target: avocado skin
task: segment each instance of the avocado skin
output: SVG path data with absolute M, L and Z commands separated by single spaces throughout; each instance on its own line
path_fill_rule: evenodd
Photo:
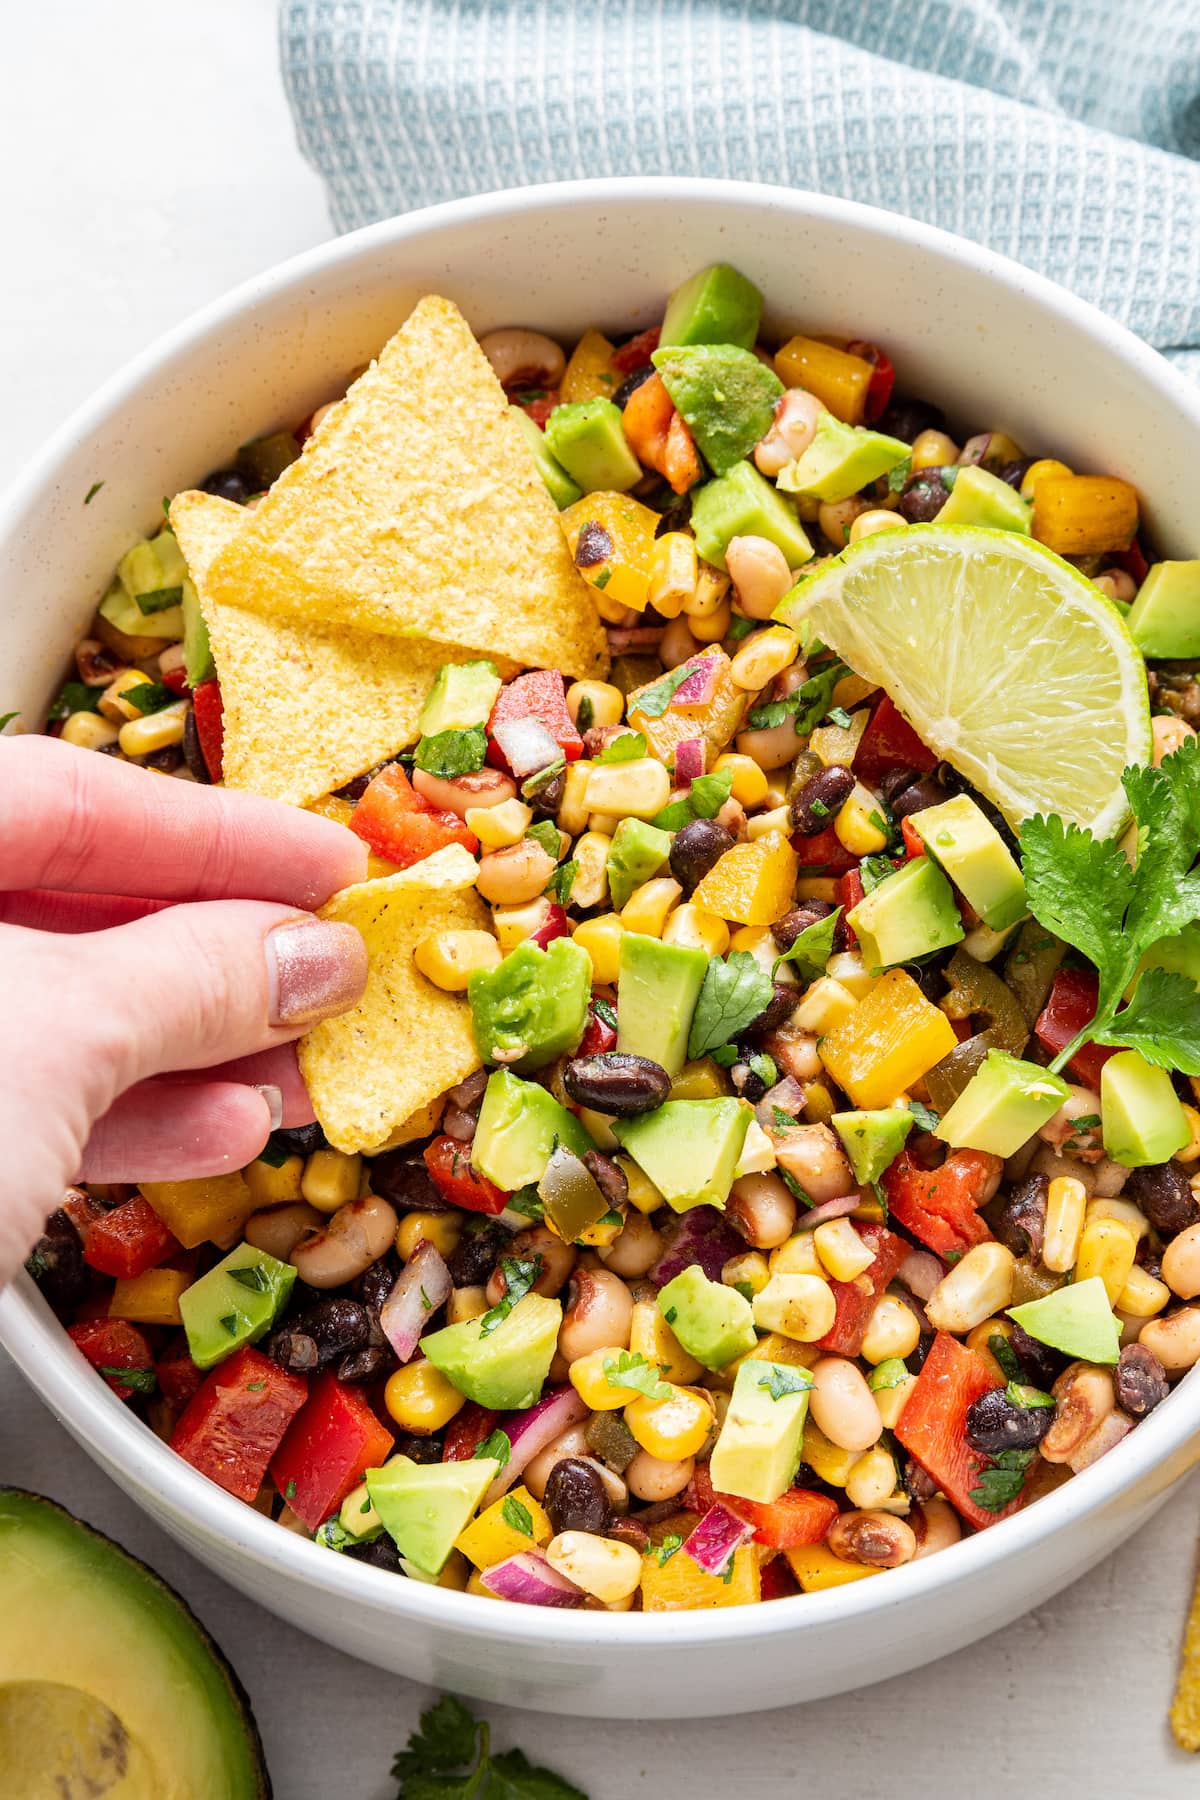
M 122 1669 L 132 1687 L 143 1688 L 160 1673 L 152 1638 L 161 1634 L 193 1662 L 197 1685 L 214 1725 L 214 1751 L 221 1761 L 185 1774 L 197 1784 L 175 1790 L 187 1800 L 272 1800 L 273 1794 L 260 1736 L 248 1696 L 234 1669 L 182 1597 L 152 1570 L 110 1538 L 75 1517 L 49 1498 L 13 1487 L 0 1487 L 0 1591 L 13 1592 L 4 1570 L 11 1554 L 17 1567 L 47 1563 L 41 1590 L 47 1632 L 53 1634 L 60 1620 L 53 1596 L 53 1577 L 57 1573 L 77 1587 L 85 1582 L 98 1607 L 102 1589 L 109 1584 L 115 1605 L 136 1614 L 147 1639 L 146 1667 Z M 174 1729 L 173 1701 L 162 1708 L 162 1764 L 179 1778 L 180 1739 Z M 0 1614 L 0 1685 L 8 1678 L 5 1656 L 5 1614 Z M 25 1665 L 15 1678 L 53 1681 L 58 1671 L 41 1676 Z M 102 1667 L 105 1643 L 102 1625 L 97 1632 L 96 1663 Z M 50 1670 L 59 1658 L 53 1650 L 46 1659 Z M 113 1712 L 111 1689 L 107 1698 L 97 1695 Z

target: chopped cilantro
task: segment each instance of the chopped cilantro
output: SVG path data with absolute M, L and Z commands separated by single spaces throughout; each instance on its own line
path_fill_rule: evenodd
M 754 708 L 749 715 L 749 724 L 752 729 L 774 728 L 790 717 L 794 719 L 796 733 L 801 734 L 812 730 L 829 709 L 833 689 L 847 670 L 843 663 L 835 660 L 808 678 L 795 693 L 782 700 L 764 703 Z
M 451 779 L 480 770 L 484 764 L 487 748 L 487 735 L 482 725 L 463 729 L 450 729 L 419 739 L 414 756 L 415 767 L 440 779 Z
M 675 692 L 690 675 L 696 673 L 698 659 L 694 658 L 689 661 L 679 665 L 660 680 L 637 694 L 635 704 L 636 710 L 649 719 L 661 718 L 666 711 Z
M 970 1497 L 983 1509 L 990 1512 L 1000 1512 L 1021 1493 L 1029 1465 L 1037 1453 L 1035 1449 L 1002 1451 L 993 1460 L 992 1466 L 980 1468 L 977 1485 L 970 1489 Z
M 121 699 L 133 706 L 144 716 L 158 711 L 178 700 L 181 697 L 161 683 L 146 682 L 122 691 Z
M 803 1188 L 793 1175 L 785 1169 L 779 1168 L 775 1171 L 781 1176 L 785 1184 L 796 1199 L 807 1208 L 811 1208 L 817 1203 Z
M 158 1384 L 154 1368 L 127 1368 L 104 1365 L 98 1367 L 98 1372 L 101 1376 L 109 1378 L 139 1393 L 148 1394 L 153 1392 Z
M 713 819 L 730 797 L 734 772 L 731 767 L 695 778 L 685 794 L 678 800 L 671 802 L 656 815 L 652 823 L 660 830 L 677 831 L 697 818 Z
M 688 1045 L 688 1059 L 698 1059 L 714 1048 L 731 1040 L 753 1023 L 772 999 L 772 980 L 748 951 L 732 951 L 726 958 L 714 957 L 710 960 L 692 1020 Z
M 842 707 L 838 706 L 830 709 L 827 717 L 834 725 L 842 729 L 850 729 L 851 721 L 849 713 Z
M 20 715 L 17 710 L 0 713 L 0 732 L 3 732 L 10 723 Z
M 225 1270 L 229 1277 L 251 1291 L 262 1293 L 267 1290 L 269 1283 L 265 1270 L 258 1263 L 247 1266 Z
M 544 1205 L 534 1184 L 530 1184 L 514 1192 L 507 1201 L 507 1209 L 539 1223 L 544 1216 Z
M 788 1395 L 809 1391 L 813 1385 L 812 1377 L 806 1369 L 780 1364 L 772 1364 L 767 1375 L 759 1379 L 756 1387 L 766 1390 L 775 1402 Z
M 263 1379 L 259 1379 L 247 1384 L 246 1392 L 257 1392 L 265 1390 L 266 1383 Z
M 918 1128 L 924 1131 L 931 1131 L 935 1130 L 940 1121 L 940 1115 L 919 1101 L 909 1100 L 906 1103 L 907 1110 L 911 1113 Z
M 575 721 L 577 730 L 581 735 L 586 733 L 592 727 L 594 719 L 594 706 L 591 697 L 586 694 L 579 699 Z
M 480 1327 L 480 1337 L 490 1335 L 509 1315 L 520 1299 L 531 1290 L 541 1272 L 542 1260 L 540 1254 L 529 1258 L 502 1258 L 500 1267 L 506 1281 L 506 1291 L 500 1302 L 483 1315 Z
M 615 1388 L 627 1388 L 651 1398 L 668 1398 L 672 1390 L 669 1385 L 662 1382 L 660 1367 L 649 1362 L 643 1354 L 621 1351 L 616 1357 L 605 1357 L 602 1365 L 608 1386 Z
M 295 1479 L 290 1479 L 286 1484 L 284 1491 L 284 1499 L 290 1502 L 295 1497 L 297 1490 L 297 1485 Z
M 611 580 L 612 572 L 611 568 L 606 567 L 601 569 L 599 573 L 591 578 L 593 586 L 601 590 L 605 589 Z
M 729 640 L 736 642 L 744 638 L 754 629 L 755 621 L 735 614 L 731 619 L 730 625 L 726 635 Z
M 608 1000 L 602 996 L 595 996 L 592 1002 L 592 1008 L 597 1018 L 604 1024 L 614 1031 L 618 1028 L 618 1020 L 616 1010 Z
M 93 483 L 89 488 L 85 496 L 83 503 L 85 506 L 90 504 L 93 499 L 103 487 L 105 483 L 102 479 Z
M 748 1058 L 748 1068 L 767 1088 L 774 1087 L 778 1078 L 778 1072 L 773 1058 L 765 1052 L 755 1052 Z
M 525 833 L 525 837 L 538 843 L 556 864 L 558 862 L 562 841 L 559 829 L 553 822 L 547 819 L 542 819 L 531 825 Z
M 551 896 L 560 904 L 564 906 L 568 903 L 575 878 L 578 871 L 578 861 L 572 858 L 559 865 L 550 879 L 544 892 L 547 896 Z
M 773 1128 L 779 1132 L 786 1132 L 796 1128 L 798 1120 L 777 1105 L 772 1105 L 772 1120 Z
M 661 1569 L 682 1546 L 683 1542 L 682 1536 L 676 1533 L 670 1533 L 665 1535 L 661 1542 L 658 1546 L 649 1545 L 646 1554 L 655 1559 Z
M 998 1331 L 989 1335 L 986 1346 L 1011 1385 L 1024 1383 L 1024 1371 L 1006 1336 Z
M 49 720 L 61 719 L 80 711 L 98 711 L 100 698 L 105 689 L 91 687 L 77 681 L 67 681 L 49 708 L 48 715 Z M 16 714 L 8 714 L 9 719 Z
M 559 755 L 542 769 L 535 772 L 526 778 L 522 784 L 520 791 L 522 798 L 528 801 L 533 799 L 550 787 L 567 766 L 565 756 Z
M 529 1509 L 512 1494 L 505 1497 L 502 1507 L 502 1518 L 514 1530 L 529 1538 L 533 1537 L 533 1520 Z
M 646 756 L 647 744 L 644 734 L 634 731 L 623 731 L 603 748 L 594 760 L 598 764 L 613 764 L 640 759 Z
M 836 931 L 842 910 L 839 906 L 826 916 L 818 919 L 798 933 L 789 948 L 774 960 L 773 972 L 783 964 L 794 966 L 803 981 L 815 980 L 824 974 L 827 962 L 832 954 Z
M 158 589 L 145 591 L 134 596 L 137 607 L 144 616 L 148 616 L 171 609 L 181 603 L 183 593 L 182 586 L 171 586 Z
M 494 1458 L 503 1468 L 511 1459 L 511 1440 L 502 1429 L 496 1428 L 477 1446 L 472 1454 L 473 1459 Z

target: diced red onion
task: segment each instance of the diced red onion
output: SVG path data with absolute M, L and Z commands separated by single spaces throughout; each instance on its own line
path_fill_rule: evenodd
M 765 1093 L 756 1106 L 756 1119 L 763 1129 L 777 1134 L 778 1130 L 774 1117 L 774 1109 L 778 1108 L 789 1115 L 798 1123 L 800 1113 L 805 1105 L 805 1089 L 795 1078 L 788 1075 Z
M 528 941 L 540 948 L 544 949 L 553 939 L 570 935 L 570 924 L 564 908 L 556 902 L 550 902 L 544 920 L 530 936 Z
M 705 744 L 703 738 L 686 739 L 676 745 L 674 771 L 676 785 L 683 787 L 690 786 L 691 782 L 705 773 Z
M 553 1569 L 543 1556 L 523 1551 L 481 1572 L 481 1583 L 493 1593 L 506 1600 L 540 1606 L 576 1607 L 586 1599 L 583 1590 Z
M 709 1206 L 701 1206 L 684 1213 L 668 1230 L 672 1235 L 662 1254 L 649 1273 L 649 1279 L 660 1288 L 690 1265 L 697 1264 L 709 1279 L 718 1281 L 725 1262 L 745 1251 L 745 1242 L 716 1209 Z
M 722 1575 L 738 1547 L 753 1538 L 755 1528 L 717 1502 L 706 1513 L 681 1547 L 704 1571 L 712 1575 Z
M 402 1270 L 380 1310 L 380 1325 L 391 1346 L 402 1363 L 408 1362 L 415 1353 L 419 1339 L 432 1313 L 449 1298 L 453 1285 L 447 1265 L 436 1247 L 427 1240 L 421 1240 Z
M 474 1113 L 459 1108 L 453 1105 L 448 1105 L 442 1119 L 441 1130 L 457 1142 L 466 1144 L 473 1141 L 477 1123 Z
M 617 654 L 639 651 L 657 650 L 666 629 L 665 625 L 653 626 L 609 627 L 606 632 L 610 653 Z
M 710 655 L 704 655 L 697 659 L 690 672 L 675 690 L 670 701 L 670 707 L 677 710 L 705 705 L 712 700 L 716 689 L 718 674 L 718 659 Z
M 928 1300 L 945 1273 L 942 1262 L 930 1252 L 914 1249 L 906 1257 L 899 1267 L 897 1274 L 898 1281 L 920 1300 Z
M 958 458 L 959 466 L 976 465 L 982 464 L 988 452 L 993 433 L 985 432 L 967 440 Z
M 572 1386 L 566 1385 L 546 1393 L 533 1407 L 505 1415 L 498 1425 L 510 1439 L 510 1458 L 491 1485 L 481 1504 L 485 1507 L 493 1503 L 514 1485 L 530 1462 L 573 1425 L 580 1423 L 589 1416 L 589 1409 Z
M 803 1231 L 812 1229 L 824 1222 L 849 1216 L 863 1203 L 861 1196 L 856 1193 L 831 1199 L 800 1213 L 796 1222 L 796 1231 Z
M 447 1099 L 462 1110 L 470 1109 L 481 1099 L 487 1084 L 487 1070 L 479 1069 L 448 1091 Z
M 561 754 L 560 747 L 545 725 L 535 717 L 497 723 L 492 735 L 503 753 L 513 775 L 522 779 L 544 768 Z

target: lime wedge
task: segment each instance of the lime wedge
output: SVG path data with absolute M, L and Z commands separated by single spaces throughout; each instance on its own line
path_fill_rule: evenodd
M 1105 837 L 1117 831 L 1128 813 L 1120 776 L 1126 765 L 1150 761 L 1152 745 L 1145 664 L 1116 607 L 1080 572 L 1031 539 L 1013 532 L 932 524 L 872 534 L 801 581 L 781 602 L 775 617 L 829 645 L 857 674 L 882 686 L 924 741 L 995 804 L 1014 828 L 1035 813 L 1057 814 Z

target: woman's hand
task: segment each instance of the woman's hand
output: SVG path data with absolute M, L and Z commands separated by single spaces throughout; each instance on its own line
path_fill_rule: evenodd
M 343 827 L 286 805 L 167 778 L 44 737 L 0 738 L 0 1283 L 18 1269 L 66 1187 L 78 1179 L 110 1182 L 191 1177 L 241 1168 L 258 1154 L 274 1126 L 307 1123 L 313 1116 L 290 1045 L 314 1022 L 352 1006 L 366 984 L 366 951 L 355 929 L 308 916 L 333 892 L 366 876 L 366 847 Z

